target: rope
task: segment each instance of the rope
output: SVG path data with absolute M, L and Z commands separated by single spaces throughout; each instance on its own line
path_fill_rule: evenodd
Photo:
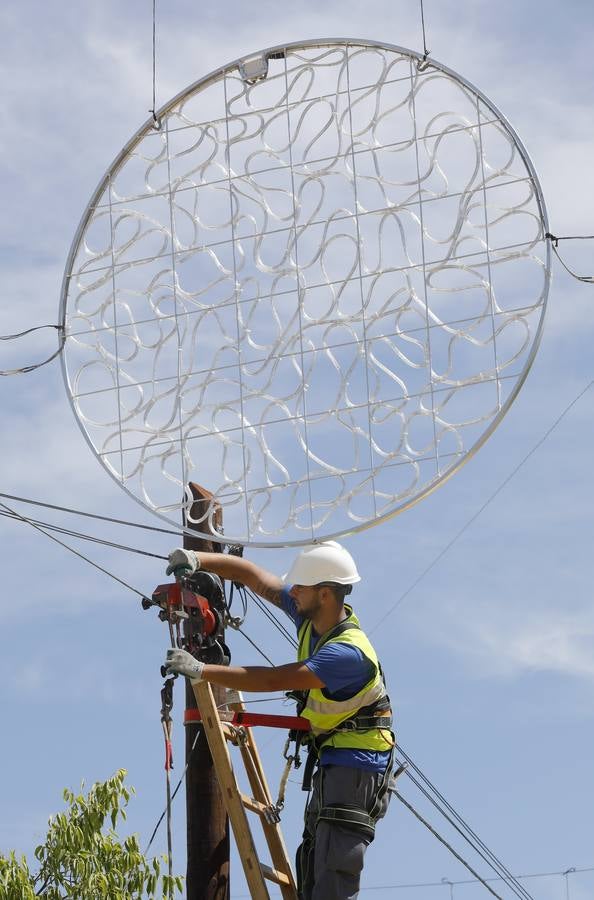
M 186 764 L 167 805 L 161 814 L 152 832 L 148 843 L 144 851 L 145 857 L 152 844 L 162 822 L 171 807 L 174 800 L 186 776 L 190 761 L 192 755 L 196 746 L 199 736 L 201 732 L 198 728 L 188 754 Z M 264 698 L 260 698 L 251 701 L 247 700 L 242 700 L 243 704 L 279 701 L 279 700 L 284 699 L 284 695 Z M 216 707 L 220 709 L 227 705 L 226 702 Z
M 594 236 L 566 236 L 558 237 L 547 231 L 544 238 L 551 240 L 551 246 L 557 258 L 565 270 L 575 279 L 583 283 L 594 284 L 594 276 L 587 276 L 579 275 L 570 268 L 568 266 L 561 257 L 558 251 L 558 242 L 564 240 L 593 240 Z
M 22 367 L 9 370 L 0 370 L 0 377 L 7 377 L 22 374 L 26 374 L 44 366 L 61 354 L 65 343 L 65 331 L 63 325 L 48 325 L 36 326 L 15 334 L 0 336 L 0 340 L 5 341 L 9 341 L 17 339 L 33 332 L 47 328 L 52 328 L 58 330 L 60 336 L 58 349 L 42 362 Z
M 166 678 L 161 693 L 161 722 L 163 730 L 165 743 L 166 800 L 167 828 L 167 841 L 168 873 L 171 885 L 173 876 L 172 843 L 171 812 L 171 791 L 170 772 L 173 766 L 172 746 L 171 739 L 173 725 L 170 714 L 173 706 L 173 685 L 175 678 Z
M 593 378 L 563 410 L 544 434 L 520 461 L 510 473 L 500 484 L 480 507 L 411 584 L 400 596 L 368 633 L 370 635 L 388 618 L 423 579 L 438 563 L 488 506 L 508 484 L 529 459 L 542 445 L 567 414 L 594 384 Z
M 146 856 L 151 846 L 161 824 L 172 804 L 186 776 L 191 757 L 197 744 L 198 738 L 201 732 L 198 729 L 188 755 L 185 767 L 181 775 L 166 807 L 161 814 L 154 828 L 148 843 L 144 851 L 144 855 Z

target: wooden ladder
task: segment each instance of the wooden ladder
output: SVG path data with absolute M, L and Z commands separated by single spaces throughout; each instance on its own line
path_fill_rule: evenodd
M 252 900 L 270 900 L 266 880 L 279 885 L 283 900 L 298 900 L 297 888 L 278 821 L 273 812 L 274 807 L 257 748 L 249 728 L 234 726 L 222 720 L 216 707 L 210 685 L 205 682 L 198 682 L 192 685 L 228 816 L 234 835 Z M 273 866 L 264 865 L 258 858 L 246 811 L 247 809 L 259 815 Z M 234 773 L 227 740 L 239 746 L 252 794 L 251 798 L 241 792 Z M 237 702 L 230 703 L 229 707 L 234 710 L 244 710 L 240 693 L 232 692 Z

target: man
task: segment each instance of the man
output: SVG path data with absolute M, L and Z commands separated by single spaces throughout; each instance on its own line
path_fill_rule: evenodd
M 178 549 L 170 553 L 168 573 L 194 572 L 198 567 L 243 584 L 285 612 L 296 624 L 299 643 L 297 662 L 275 667 L 240 667 L 203 664 L 184 650 L 168 650 L 167 669 L 190 678 L 245 691 L 292 690 L 300 693 L 298 712 L 311 721 L 311 748 L 318 763 L 306 812 L 303 841 L 297 852 L 297 875 L 301 900 L 354 900 L 358 894 L 364 854 L 374 835 L 375 822 L 385 815 L 390 797 L 389 788 L 394 741 L 389 704 L 378 659 L 353 612 L 343 601 L 360 578 L 351 555 L 337 542 L 326 541 L 307 547 L 298 555 L 284 581 L 249 561 L 235 556 Z

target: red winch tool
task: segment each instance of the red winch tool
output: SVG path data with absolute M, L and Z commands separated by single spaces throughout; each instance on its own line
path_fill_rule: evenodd
M 179 582 L 161 584 L 153 591 L 151 605 L 159 606 L 169 619 L 171 615 L 181 618 L 188 618 L 189 611 L 195 609 L 202 620 L 202 633 L 206 636 L 213 634 L 217 627 L 217 619 L 207 599 L 201 595 L 188 589 Z
M 157 608 L 159 620 L 168 623 L 172 647 L 184 648 L 202 661 L 213 664 L 229 664 L 230 653 L 222 638 L 226 614 L 226 606 L 223 587 L 220 579 L 214 574 L 198 570 L 194 575 L 181 577 L 174 582 L 157 585 L 150 598 L 146 597 L 141 600 L 143 609 Z M 183 636 L 181 628 L 183 622 Z

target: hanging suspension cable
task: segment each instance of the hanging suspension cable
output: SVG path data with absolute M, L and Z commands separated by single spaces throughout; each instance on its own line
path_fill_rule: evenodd
M 594 384 L 593 378 L 564 409 L 547 430 L 499 485 L 481 506 L 467 521 L 447 544 L 432 560 L 406 590 L 396 600 L 368 633 L 371 635 L 400 605 L 404 600 L 445 555 L 514 477 L 517 473 L 531 457 L 542 445 L 569 412 L 590 389 Z
M 420 11 L 422 32 L 423 44 L 423 56 L 422 60 L 417 67 L 418 71 L 422 71 L 428 67 L 428 57 L 430 52 L 427 47 L 424 12 L 423 0 L 420 0 Z
M 48 328 L 56 329 L 59 333 L 59 344 L 58 349 L 42 362 L 26 366 L 8 370 L 0 370 L 0 377 L 5 377 L 22 374 L 26 374 L 44 366 L 60 355 L 64 347 L 65 339 L 65 331 L 63 325 L 48 325 L 36 326 L 15 334 L 0 336 L 0 341 L 12 341 L 36 331 Z
M 161 123 L 156 114 L 156 0 L 153 0 L 152 7 L 152 107 L 149 111 L 152 115 L 154 128 L 157 130 L 161 130 Z
M 564 261 L 561 257 L 558 251 L 558 245 L 559 241 L 568 240 L 594 240 L 594 235 L 568 236 L 564 236 L 558 237 L 547 231 L 545 238 L 550 240 L 553 251 L 564 269 L 575 279 L 583 283 L 594 284 L 594 276 L 588 275 L 580 275 L 573 271 Z

